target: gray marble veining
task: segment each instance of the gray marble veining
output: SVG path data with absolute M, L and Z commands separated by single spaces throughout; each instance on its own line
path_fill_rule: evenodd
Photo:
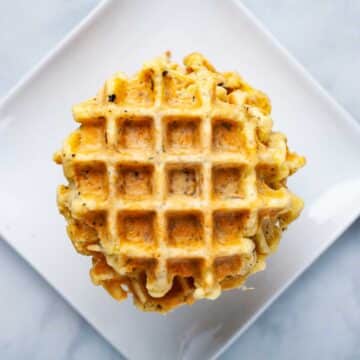
M 360 359 L 360 221 L 358 220 L 294 285 L 289 288 L 221 358 L 226 359 L 251 359 L 255 360 L 276 359 Z M 100 336 L 23 260 L 4 242 L 0 240 L 0 262 L 1 266 L 0 285 L 0 359 L 79 359 L 120 359 L 120 355 Z M 360 0 L 272 0 L 244 0 L 245 4 L 260 18 L 270 30 L 333 96 L 356 118 L 360 119 L 360 69 Z M 60 0 L 14 1 L 5 0 L 0 3 L 0 96 L 4 95 L 16 82 L 96 4 L 98 0 L 82 0 L 72 1 Z

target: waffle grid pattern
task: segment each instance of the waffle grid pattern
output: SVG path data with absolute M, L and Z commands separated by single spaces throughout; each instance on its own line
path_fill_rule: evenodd
M 63 166 L 69 185 L 60 187 L 58 193 L 59 209 L 67 217 L 69 234 L 78 252 L 93 256 L 92 280 L 102 285 L 116 298 L 122 301 L 128 291 L 133 293 L 135 302 L 141 309 L 165 312 L 183 303 L 190 303 L 199 298 L 216 298 L 223 289 L 236 287 L 242 284 L 248 275 L 264 268 L 264 258 L 277 246 L 282 230 L 300 213 L 302 202 L 286 189 L 286 177 L 303 164 L 303 159 L 288 151 L 285 136 L 271 131 L 272 124 L 269 115 L 269 103 L 264 95 L 248 86 L 240 77 L 231 73 L 219 74 L 200 54 L 192 54 L 185 59 L 186 70 L 181 69 L 164 56 L 146 65 L 138 75 L 130 80 L 119 74 L 110 79 L 95 98 L 74 107 L 74 117 L 82 126 L 66 140 L 63 150 L 54 156 Z

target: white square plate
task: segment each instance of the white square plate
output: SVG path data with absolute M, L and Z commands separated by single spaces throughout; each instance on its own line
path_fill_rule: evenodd
M 23 256 L 102 334 L 127 357 L 133 359 L 202 359 L 214 357 L 222 351 L 304 270 L 312 263 L 359 214 L 360 192 L 360 130 L 355 121 L 330 98 L 237 1 L 200 1 L 137 0 L 131 1 L 109 0 L 101 3 L 0 105 L 0 232 L 19 253 Z M 60 168 L 51 162 L 52 153 L 60 146 L 63 138 L 77 125 L 71 119 L 70 106 L 93 95 L 108 76 L 118 70 L 133 72 L 145 61 L 168 49 L 173 50 L 176 60 L 195 50 L 203 53 L 221 70 L 237 70 L 252 84 L 268 93 L 273 102 L 275 127 L 287 133 L 291 148 L 307 156 L 308 165 L 291 179 L 291 188 L 306 200 L 306 208 L 301 217 L 285 234 L 279 250 L 269 262 L 267 271 L 256 275 L 247 285 L 256 287 L 255 291 L 241 292 L 240 290 L 228 292 L 215 302 L 203 301 L 191 307 L 184 307 L 166 316 L 138 312 L 129 301 L 118 305 L 100 288 L 93 287 L 88 278 L 89 259 L 76 254 L 65 233 L 65 225 L 55 206 L 55 187 L 64 181 Z

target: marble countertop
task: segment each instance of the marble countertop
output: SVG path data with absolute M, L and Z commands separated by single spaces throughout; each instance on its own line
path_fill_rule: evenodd
M 360 219 L 352 226 L 296 283 L 289 288 L 221 358 L 262 360 L 269 359 L 360 359 L 360 273 L 359 269 L 360 251 Z M 120 359 L 120 355 L 94 330 L 21 258 L 0 238 L 1 289 L 0 304 L 0 359 L 55 359 Z M 360 1 L 356 0 L 272 0 L 245 0 L 243 1 L 270 30 L 330 93 L 356 118 L 360 120 L 360 21 Z M 64 0 L 8 1 L 0 1 L 0 96 L 2 96 L 66 34 L 96 4 L 98 0 L 85 0 L 69 1 Z

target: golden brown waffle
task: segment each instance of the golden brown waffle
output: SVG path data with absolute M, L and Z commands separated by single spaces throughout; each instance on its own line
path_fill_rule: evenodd
M 168 54 L 147 63 L 139 73 L 130 79 L 119 72 L 108 80 L 96 97 L 73 107 L 73 114 L 80 127 L 67 138 L 61 151 L 55 154 L 55 161 L 62 164 L 69 185 L 58 188 L 58 206 L 68 223 L 68 233 L 77 251 L 93 258 L 91 277 L 94 283 L 101 285 L 117 300 L 123 300 L 129 292 L 133 294 L 135 303 L 141 310 L 166 312 L 177 306 L 203 298 L 215 299 L 223 290 L 241 286 L 249 275 L 265 268 L 265 259 L 277 246 L 282 232 L 299 214 L 303 206 L 302 201 L 288 190 L 286 184 L 288 176 L 304 165 L 304 158 L 288 151 L 285 135 L 272 131 L 271 108 L 267 95 L 250 87 L 238 74 L 232 72 L 220 73 L 200 54 L 194 52 L 184 59 L 184 68 L 170 61 Z

